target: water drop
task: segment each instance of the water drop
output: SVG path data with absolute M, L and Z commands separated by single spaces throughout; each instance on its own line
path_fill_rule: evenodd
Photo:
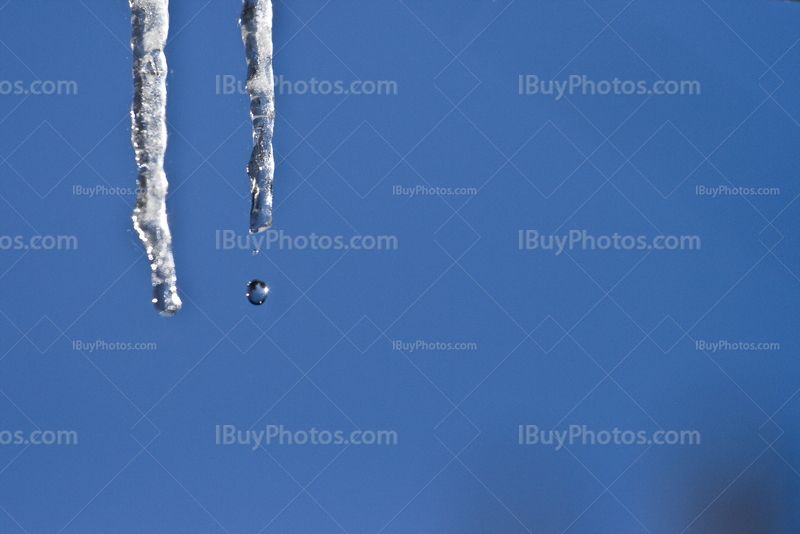
M 259 280 L 253 280 L 248 283 L 248 290 L 246 294 L 247 297 L 250 302 L 255 305 L 260 305 L 264 303 L 267 298 L 269 290 L 265 283 Z
M 257 248 L 255 248 L 252 253 L 254 257 L 255 256 L 258 255 L 259 251 L 259 249 Z

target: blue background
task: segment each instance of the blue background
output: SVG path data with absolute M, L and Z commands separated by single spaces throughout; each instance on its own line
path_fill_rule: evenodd
M 120 0 L 11 0 L 0 7 L 0 81 L 76 80 L 78 95 L 0 94 L 0 236 L 77 236 L 78 250 L 0 250 L 0 431 L 75 430 L 78 445 L 0 445 L 0 532 L 455 532 L 795 533 L 800 527 L 800 373 L 797 320 L 800 303 L 800 150 L 800 5 L 785 2 L 713 0 L 276 1 L 274 72 L 286 80 L 397 81 L 397 95 L 277 95 L 274 229 L 288 235 L 397 236 L 398 250 L 324 250 L 216 248 L 217 230 L 246 235 L 249 213 L 247 163 L 252 145 L 246 94 L 217 94 L 217 76 L 246 77 L 238 17 L 241 3 L 231 0 L 172 2 L 168 48 L 168 209 L 184 309 L 172 319 L 160 318 L 150 302 L 149 267 L 130 220 L 135 194 L 76 196 L 73 187 L 135 188 L 136 170 L 130 139 L 131 68 L 129 7 Z M 394 430 L 398 445 L 217 445 L 216 424 L 260 431 L 273 424 L 296 430 Z M 561 80 L 584 74 L 590 80 L 698 80 L 701 95 L 519 95 L 519 75 Z M 580 229 L 592 235 L 700 236 L 702 250 L 519 250 L 519 230 L 561 235 Z M 700 431 L 701 445 L 519 445 L 519 424 L 564 431 L 577 424 L 593 430 Z M 779 196 L 697 196 L 696 186 L 779 187 Z M 772 351 L 697 350 L 700 340 L 781 344 Z M 393 350 L 394 340 L 477 344 L 477 350 Z M 394 196 L 393 187 L 477 188 L 475 195 Z M 244 285 L 254 277 L 266 281 L 272 292 L 263 307 L 247 303 Z M 156 343 L 156 350 L 77 350 L 74 343 Z

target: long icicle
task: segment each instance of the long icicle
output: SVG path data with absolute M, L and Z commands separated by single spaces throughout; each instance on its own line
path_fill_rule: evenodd
M 131 113 L 132 119 L 132 141 L 135 151 L 138 168 L 138 196 L 132 219 L 134 226 L 146 248 L 151 264 L 153 285 L 155 293 L 153 302 L 161 315 L 172 316 L 180 310 L 182 303 L 177 293 L 175 267 L 171 245 L 171 237 L 166 214 L 167 179 L 163 166 L 167 142 L 166 115 L 166 87 L 167 67 L 164 52 L 169 27 L 168 0 L 130 0 L 132 19 L 132 36 L 134 95 Z
M 240 21 L 248 68 L 247 83 L 247 91 L 251 99 L 250 113 L 253 124 L 253 150 L 247 169 L 251 182 L 251 202 L 250 233 L 254 234 L 268 229 L 272 223 L 274 160 L 272 145 L 275 115 L 274 84 L 272 64 L 273 58 L 272 29 L 272 0 L 245 0 Z

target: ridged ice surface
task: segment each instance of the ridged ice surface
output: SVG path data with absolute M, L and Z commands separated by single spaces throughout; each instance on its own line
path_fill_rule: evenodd
M 134 92 L 132 111 L 132 140 L 137 160 L 139 193 L 133 215 L 134 226 L 146 248 L 151 264 L 154 293 L 153 303 L 163 316 L 172 316 L 180 310 L 182 303 L 177 293 L 175 267 L 171 245 L 171 237 L 166 214 L 167 179 L 163 166 L 167 142 L 166 115 L 166 85 L 167 67 L 164 52 L 169 27 L 168 0 L 130 0 L 132 19 L 132 37 Z
M 250 233 L 257 233 L 268 229 L 272 223 L 274 161 L 272 143 L 275 115 L 274 96 L 272 26 L 272 0 L 245 0 L 240 22 L 248 67 L 247 84 L 247 91 L 251 99 L 250 113 L 253 123 L 253 151 L 247 169 L 251 182 L 251 193 L 252 197 L 250 223 Z

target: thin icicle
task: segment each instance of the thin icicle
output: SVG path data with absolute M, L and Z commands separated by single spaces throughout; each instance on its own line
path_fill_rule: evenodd
M 275 114 L 274 96 L 272 26 L 272 0 L 245 0 L 240 22 L 248 67 L 247 91 L 251 99 L 250 113 L 253 123 L 253 151 L 247 169 L 251 182 L 251 199 L 250 233 L 254 234 L 268 229 L 272 223 L 272 208 L 274 165 L 272 142 Z
M 153 285 L 155 292 L 153 302 L 161 315 L 170 316 L 178 312 L 182 304 L 177 293 L 175 267 L 171 246 L 171 237 L 166 214 L 166 200 L 168 184 L 163 165 L 167 142 L 166 115 L 166 84 L 167 68 L 164 51 L 169 27 L 168 0 L 130 0 L 132 19 L 132 36 L 134 96 L 131 114 L 132 118 L 132 141 L 136 155 L 139 193 L 133 215 L 134 226 L 146 248 L 151 264 Z

